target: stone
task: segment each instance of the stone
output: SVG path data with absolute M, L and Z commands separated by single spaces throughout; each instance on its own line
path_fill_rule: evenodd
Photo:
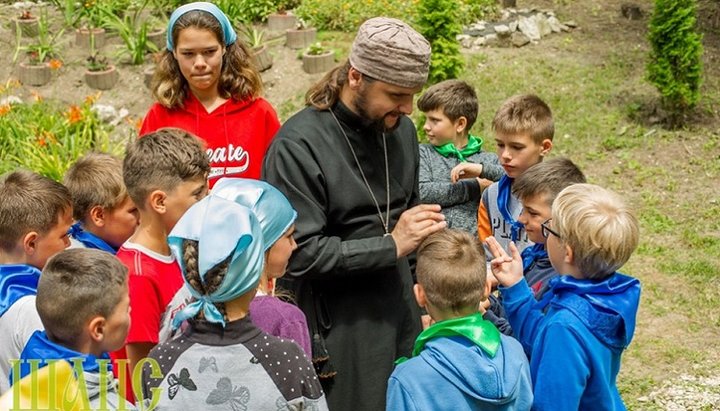
M 517 31 L 518 27 L 518 21 L 516 20 L 512 20 L 508 25 L 509 28 L 511 32 Z
M 510 30 L 508 26 L 503 24 L 501 24 L 494 27 L 494 30 L 497 35 L 501 37 L 505 36 L 509 36 Z
M 565 24 L 561 24 L 560 27 L 563 32 L 568 32 L 572 29 L 566 25 Z
M 558 19 L 554 16 L 552 16 L 547 19 L 547 21 L 553 33 L 558 33 L 562 31 L 562 25 Z
M 19 97 L 14 95 L 10 95 L 0 100 L 0 106 L 10 105 L 17 104 L 22 104 L 23 100 Z
M 473 47 L 482 47 L 486 45 L 487 41 L 485 37 L 483 36 L 482 36 L 474 39 L 473 43 Z
M 460 42 L 461 46 L 465 48 L 472 48 L 477 38 L 469 36 L 465 36 Z M 480 38 L 482 37 L 477 37 Z
M 511 12 L 507 9 L 505 9 L 501 11 L 501 13 L 500 20 L 502 21 L 509 20 L 511 17 Z
M 466 34 L 458 34 L 456 37 L 456 41 L 461 42 L 471 37 L 472 36 L 470 36 Z
M 521 32 L 531 40 L 540 40 L 541 37 L 537 22 L 533 19 L 525 17 L 520 17 L 518 24 L 518 28 L 520 32 Z
M 535 20 L 541 37 L 544 37 L 552 33 L 552 29 L 549 23 L 547 18 L 542 14 L 539 14 L 535 16 Z
M 483 32 L 483 30 L 478 30 L 472 27 L 464 29 L 462 34 L 464 34 L 472 37 L 476 37 L 480 36 Z
M 531 42 L 530 38 L 521 32 L 513 32 L 511 36 L 510 40 L 513 46 L 517 47 L 521 47 L 526 45 Z
M 643 13 L 640 7 L 636 4 L 629 3 L 625 3 L 621 5 L 621 12 L 622 16 L 630 20 L 638 20 L 642 17 Z
M 499 44 L 498 36 L 495 34 L 489 34 L 484 37 L 485 41 L 486 46 L 498 46 Z
M 578 25 L 577 24 L 574 20 L 569 20 L 565 22 L 564 21 L 564 26 L 565 25 L 571 28 L 577 28 Z

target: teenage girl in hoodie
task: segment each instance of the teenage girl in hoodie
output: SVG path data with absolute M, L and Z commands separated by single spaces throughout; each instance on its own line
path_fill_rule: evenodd
M 205 2 L 196 2 L 181 6 L 171 14 L 167 32 L 167 45 L 157 66 L 151 92 L 156 100 L 145 117 L 140 132 L 140 136 L 164 127 L 178 127 L 200 136 L 206 143 L 211 167 L 209 178 L 210 187 L 219 177 L 228 176 L 259 179 L 263 158 L 270 143 L 280 125 L 274 110 L 268 102 L 259 96 L 262 90 L 262 80 L 252 61 L 248 48 L 237 36 L 227 16 L 215 5 Z

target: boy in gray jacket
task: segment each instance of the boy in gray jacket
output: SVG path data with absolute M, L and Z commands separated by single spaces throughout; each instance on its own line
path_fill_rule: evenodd
M 469 131 L 475 122 L 478 114 L 478 103 L 476 94 L 472 86 L 460 80 L 446 80 L 431 87 L 419 98 L 417 106 L 424 113 L 426 120 L 423 128 L 429 143 L 420 145 L 419 152 L 419 194 L 422 203 L 440 203 L 449 228 L 460 229 L 477 236 L 477 212 L 482 191 L 494 181 L 498 181 L 504 173 L 496 154 L 482 151 L 483 138 L 470 135 Z

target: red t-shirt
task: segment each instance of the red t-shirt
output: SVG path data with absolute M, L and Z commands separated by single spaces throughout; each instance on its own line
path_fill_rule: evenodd
M 163 256 L 135 243 L 126 242 L 121 246 L 116 255 L 119 260 L 129 269 L 128 277 L 130 304 L 131 310 L 130 314 L 131 324 L 125 343 L 158 343 L 161 319 L 169 303 L 180 288 L 184 284 L 181 268 L 173 256 Z M 113 360 L 128 359 L 124 347 L 110 354 Z M 127 398 L 132 401 L 131 375 L 126 374 Z M 114 370 L 117 377 L 117 366 Z
M 222 176 L 260 179 L 263 159 L 272 139 L 280 127 L 276 112 L 268 102 L 261 97 L 253 100 L 239 101 L 231 98 L 209 114 L 205 108 L 192 93 L 188 93 L 183 108 L 169 109 L 155 102 L 146 115 L 140 131 L 141 136 L 164 127 L 177 127 L 195 134 L 206 142 L 211 169 L 209 177 L 210 188 Z

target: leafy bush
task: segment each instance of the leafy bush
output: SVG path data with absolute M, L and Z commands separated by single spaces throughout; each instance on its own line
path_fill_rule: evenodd
M 700 34 L 696 32 L 696 14 L 697 4 L 696 0 L 655 0 L 655 8 L 650 23 L 648 36 L 651 46 L 650 59 L 647 65 L 647 78 L 660 92 L 664 108 L 668 110 L 670 115 L 669 121 L 671 126 L 679 125 L 687 111 L 695 106 L 699 98 L 699 89 L 702 77 L 702 55 L 703 51 Z
M 464 65 L 464 61 L 460 53 L 460 47 L 456 38 L 462 31 L 462 27 L 459 21 L 459 2 L 455 0 L 420 0 L 418 7 L 418 18 L 416 24 L 419 32 L 431 43 L 432 49 L 431 62 L 428 83 L 433 84 L 448 79 L 457 78 L 462 72 Z
M 0 161 L 0 174 L 22 167 L 32 170 L 58 181 L 62 180 L 64 173 L 77 158 L 92 150 L 103 151 L 118 154 L 122 153 L 122 144 L 110 140 L 110 127 L 101 122 L 96 114 L 91 108 L 95 98 L 89 96 L 82 105 L 63 106 L 37 97 L 34 103 L 7 103 L 0 105 L 0 152 L 4 153 Z M 12 87 L 1 86 L 0 95 L 5 90 Z
M 353 32 L 367 19 L 378 16 L 395 17 L 407 22 L 415 21 L 419 17 L 417 6 L 420 0 L 366 0 L 362 1 L 344 0 L 304 0 L 294 12 L 302 19 L 311 22 L 313 26 L 321 30 L 332 30 Z M 458 0 L 459 9 L 458 20 L 461 24 L 467 24 L 485 18 L 490 13 L 494 12 L 497 6 L 496 0 Z
M 418 0 L 366 0 L 362 1 L 342 0 L 303 0 L 301 4 L 295 11 L 298 16 L 320 30 L 354 31 L 367 19 L 378 16 L 394 17 L 409 22 L 415 18 L 415 5 Z

